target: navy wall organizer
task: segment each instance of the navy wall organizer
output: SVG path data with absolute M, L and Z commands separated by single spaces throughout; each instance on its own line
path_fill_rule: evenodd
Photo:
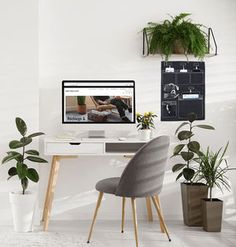
M 186 62 L 182 61 L 172 61 L 164 62 L 164 60 L 161 64 L 161 121 L 180 121 L 187 120 L 187 117 L 190 112 L 194 112 L 197 116 L 197 120 L 201 120 L 205 119 L 205 63 L 197 61 Z

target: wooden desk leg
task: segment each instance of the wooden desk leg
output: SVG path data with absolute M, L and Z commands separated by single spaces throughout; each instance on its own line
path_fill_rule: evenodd
M 57 180 L 59 169 L 59 164 L 60 166 L 59 159 L 60 161 L 60 156 L 53 156 L 52 160 L 51 169 L 49 177 L 47 191 L 44 206 L 43 216 L 42 220 L 44 224 L 43 225 L 43 230 L 47 232 L 49 221 L 52 205 L 53 198 L 54 196 L 55 188 Z
M 151 203 L 151 198 L 150 197 L 146 197 L 146 205 L 147 209 L 148 221 L 151 222 L 153 221 L 153 217 Z

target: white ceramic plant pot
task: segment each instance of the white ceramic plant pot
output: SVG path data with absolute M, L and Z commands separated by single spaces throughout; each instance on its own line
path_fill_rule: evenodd
M 23 196 L 22 192 L 10 192 L 9 194 L 9 198 L 11 206 L 13 218 L 14 230 L 17 232 L 27 232 L 32 231 L 34 216 L 36 201 L 37 196 L 36 193 L 26 192 Z
M 140 129 L 142 130 L 138 130 L 138 135 L 140 140 L 146 141 L 151 139 L 151 130 L 149 129 Z

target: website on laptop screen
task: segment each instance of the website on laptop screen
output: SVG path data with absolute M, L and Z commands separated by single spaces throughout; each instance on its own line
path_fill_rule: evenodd
M 94 81 L 96 82 L 88 81 L 90 82 L 82 81 L 63 81 L 63 123 L 135 123 L 135 92 L 134 81 L 124 81 L 114 82 L 110 81 L 102 82 Z

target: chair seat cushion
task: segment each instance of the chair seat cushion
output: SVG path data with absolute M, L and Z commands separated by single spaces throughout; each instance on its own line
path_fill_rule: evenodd
M 111 194 L 115 194 L 116 190 L 120 180 L 120 177 L 112 177 L 110 178 L 105 179 L 98 181 L 100 182 L 97 182 L 96 186 L 96 190 L 99 190 L 97 191 L 107 193 Z

